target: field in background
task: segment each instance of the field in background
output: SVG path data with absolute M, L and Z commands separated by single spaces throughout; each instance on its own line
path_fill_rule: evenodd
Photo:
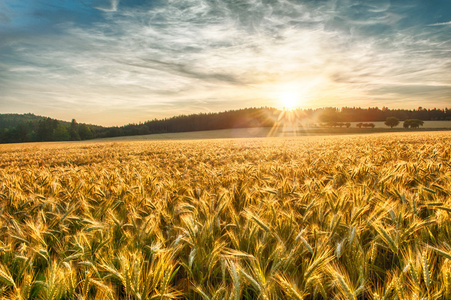
M 451 299 L 451 163 L 451 136 L 448 131 L 365 135 L 177 141 L 137 141 L 0 145 L 0 298 L 35 299 L 293 299 L 416 299 Z
M 170 140 L 191 140 L 214 139 L 258 138 L 265 137 L 307 137 L 339 135 L 360 135 L 386 133 L 394 133 L 401 132 L 410 133 L 442 131 L 450 131 L 451 127 L 441 127 L 437 128 L 425 126 L 424 128 L 412 129 L 405 129 L 401 127 L 389 128 L 387 126 L 383 127 L 376 125 L 376 128 L 358 128 L 354 127 L 348 128 L 316 128 L 288 127 L 290 126 L 276 128 L 266 127 L 244 128 L 240 128 L 200 131 L 196 131 L 172 133 L 164 133 L 141 135 L 113 137 L 114 138 L 105 138 L 94 140 L 103 142 L 108 141 L 146 141 L 161 140 L 165 141 Z M 451 125 L 451 122 L 443 121 L 447 124 Z
M 425 132 L 442 130 L 443 131 L 451 131 L 451 121 L 425 121 L 423 127 L 416 129 L 403 129 L 402 122 L 396 127 L 390 128 L 383 124 L 385 122 L 374 122 L 376 128 L 357 128 L 356 125 L 359 122 L 352 122 L 350 128 L 311 128 L 299 126 L 299 127 L 287 125 L 273 128 L 269 127 L 239 128 L 216 130 L 173 133 L 167 133 L 118 137 L 97 139 L 100 141 L 135 141 L 158 140 L 181 140 L 204 139 L 258 138 L 263 137 L 285 137 L 308 136 L 348 135 L 363 135 L 371 133 L 386 133 L 403 132 L 407 133 L 412 132 Z

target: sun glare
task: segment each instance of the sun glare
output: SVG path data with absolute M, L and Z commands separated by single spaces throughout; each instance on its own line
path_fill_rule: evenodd
M 297 93 L 291 92 L 284 92 L 280 97 L 280 102 L 284 109 L 289 109 L 287 110 L 295 109 L 299 104 L 299 96 Z

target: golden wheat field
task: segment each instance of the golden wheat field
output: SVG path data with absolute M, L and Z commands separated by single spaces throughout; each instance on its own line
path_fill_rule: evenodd
M 451 133 L 425 133 L 322 137 L 172 141 L 64 143 L 0 145 L 0 294 L 3 299 L 388 299 L 451 299 Z

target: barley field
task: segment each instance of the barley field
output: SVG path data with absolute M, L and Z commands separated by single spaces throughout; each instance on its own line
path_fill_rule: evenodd
M 451 136 L 449 132 L 427 133 L 380 134 L 352 136 L 173 141 L 63 143 L 0 145 L 0 299 L 395 299 L 451 299 Z

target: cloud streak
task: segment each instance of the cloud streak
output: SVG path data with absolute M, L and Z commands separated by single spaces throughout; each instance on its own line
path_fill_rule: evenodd
M 13 24 L 0 30 L 0 39 L 8 41 L 0 46 L 0 88 L 4 92 L 0 99 L 0 105 L 9 111 L 26 112 L 31 109 L 36 113 L 46 114 L 50 111 L 59 117 L 109 125 L 140 121 L 182 113 L 190 113 L 266 105 L 278 106 L 277 97 L 283 90 L 299 93 L 306 107 L 339 106 L 383 106 L 411 108 L 430 105 L 443 107 L 450 102 L 451 39 L 446 28 L 450 12 L 445 10 L 443 21 L 434 19 L 435 7 L 426 8 L 410 3 L 393 5 L 389 0 L 360 2 L 351 0 L 321 1 L 271 0 L 252 1 L 234 0 L 176 0 L 143 2 L 110 0 L 112 1 L 92 1 L 73 7 L 71 21 L 53 20 L 49 30 L 31 35 L 32 29 L 11 19 Z M 416 24 L 411 24 L 409 19 L 421 14 L 424 19 Z M 70 9 L 69 1 L 62 1 L 61 11 Z M 39 12 L 51 11 L 43 7 L 39 7 Z M 28 23 L 37 21 L 29 16 Z
M 98 9 L 104 12 L 116 12 L 118 9 L 119 4 L 119 0 L 110 0 L 112 1 L 107 1 L 109 2 L 107 7 L 104 7 L 105 3 L 102 3 L 105 1 L 100 1 L 101 3 L 93 7 L 97 9 Z
M 431 24 L 428 26 L 444 26 L 451 25 L 451 21 L 447 22 L 445 22 L 439 23 Z

